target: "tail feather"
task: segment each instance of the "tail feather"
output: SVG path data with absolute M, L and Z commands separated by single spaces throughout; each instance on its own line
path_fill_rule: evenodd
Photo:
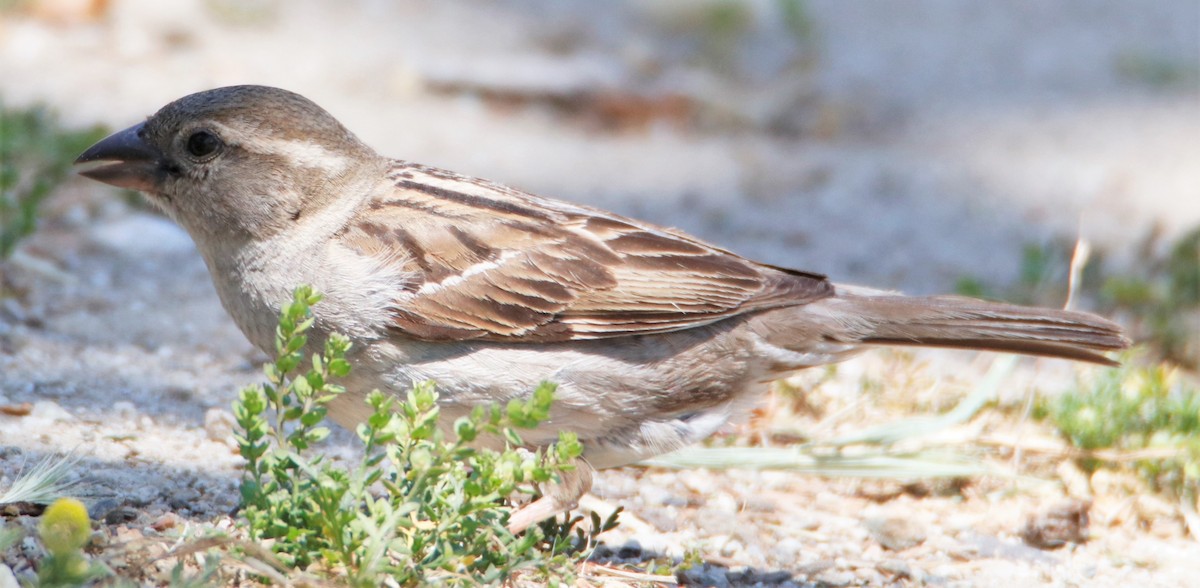
M 1119 325 L 1089 313 L 1046 308 L 1025 307 L 953 296 L 909 297 L 892 294 L 868 295 L 840 294 L 835 299 L 839 305 L 836 315 L 853 318 L 848 321 L 835 319 L 862 343 L 976 349 L 1065 358 L 1109 365 L 1118 365 L 1102 353 L 1127 348 L 1130 341 L 1123 336 Z

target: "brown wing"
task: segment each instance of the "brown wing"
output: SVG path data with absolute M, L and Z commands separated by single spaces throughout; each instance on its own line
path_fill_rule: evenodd
M 666 332 L 701 325 L 752 310 L 799 304 L 832 295 L 832 286 L 823 276 L 774 268 L 752 262 L 679 233 L 588 208 L 540 198 L 491 183 L 409 163 L 397 162 L 390 174 L 396 190 L 373 200 L 361 216 L 347 228 L 343 238 L 359 251 L 387 261 L 404 277 L 404 294 L 395 300 L 395 328 L 412 337 L 427 340 L 492 340 L 538 342 L 591 339 Z

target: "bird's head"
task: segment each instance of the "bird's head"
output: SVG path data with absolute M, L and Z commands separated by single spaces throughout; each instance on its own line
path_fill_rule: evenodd
M 146 121 L 109 136 L 86 150 L 74 163 L 88 165 L 80 173 L 89 178 L 120 187 L 141 191 L 199 240 L 210 238 L 267 238 L 344 193 L 375 172 L 382 159 L 326 111 L 298 94 L 271 87 L 245 85 L 226 87 L 192 94 L 166 105 Z

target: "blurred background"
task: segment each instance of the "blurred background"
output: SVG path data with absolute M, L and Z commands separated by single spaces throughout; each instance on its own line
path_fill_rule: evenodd
M 921 293 L 944 292 L 966 286 L 1001 289 L 1021 279 L 1026 248 L 1084 238 L 1122 264 L 1136 264 L 1148 233 L 1161 233 L 1165 243 L 1200 222 L 1200 7 L 1194 0 L 1025 2 L 753 0 L 665 0 L 651 1 L 521 0 L 501 3 L 435 0 L 358 0 L 347 2 L 260 0 L 7 0 L 0 21 L 0 97 L 8 108 L 49 104 L 67 125 L 128 126 L 184 93 L 245 82 L 285 87 L 314 99 L 382 153 L 501 181 L 539 194 L 596 205 L 683 229 L 763 261 L 828 273 L 836 279 Z

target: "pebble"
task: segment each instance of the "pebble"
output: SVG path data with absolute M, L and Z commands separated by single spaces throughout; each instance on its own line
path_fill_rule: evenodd
M 55 402 L 47 400 L 42 400 L 34 403 L 32 410 L 29 416 L 33 418 L 54 422 L 71 421 L 75 420 L 74 416 Z
M 735 498 L 727 494 L 720 494 L 706 504 L 708 507 L 717 511 L 732 514 L 736 514 L 741 510 L 741 506 Z
M 766 562 L 766 555 L 762 547 L 761 547 L 756 543 L 749 543 L 740 553 L 739 558 L 744 558 L 745 561 L 758 565 Z
M 703 496 L 710 496 L 716 492 L 716 489 L 712 474 L 705 471 L 698 471 L 688 472 L 686 471 L 679 474 L 680 482 L 691 491 Z
M 135 520 L 138 515 L 137 511 L 130 508 L 122 507 L 118 507 L 106 513 L 103 519 L 104 523 L 108 525 L 114 525 L 129 522 Z
M 102 520 L 106 518 L 109 512 L 115 510 L 121 506 L 120 502 L 113 498 L 103 498 L 91 503 L 87 508 L 89 517 L 93 520 Z
M 144 485 L 130 489 L 125 496 L 128 503 L 134 506 L 140 507 L 145 506 L 159 497 L 160 493 L 160 488 L 153 485 Z
M 920 575 L 914 573 L 909 564 L 902 560 L 885 560 L 877 563 L 876 568 L 880 571 L 887 574 L 903 578 L 918 580 Z
M 620 559 L 629 560 L 634 560 L 640 558 L 643 552 L 643 549 L 639 542 L 635 539 L 631 539 L 623 545 L 616 551 L 615 556 Z
M 0 395 L 0 415 L 19 417 L 27 416 L 31 414 L 34 406 L 28 402 L 24 402 L 17 404 L 10 403 L 6 397 Z
M 725 588 L 730 586 L 726 569 L 706 564 L 699 566 L 695 566 L 678 574 L 677 577 L 680 584 L 684 586 L 701 586 L 715 588 Z
M 0 588 L 20 588 L 15 575 L 10 567 L 4 564 L 0 564 Z
M 898 551 L 910 548 L 924 542 L 927 535 L 923 526 L 908 516 L 892 514 L 878 517 L 872 517 L 865 520 L 864 524 L 871 535 L 878 543 L 889 550 Z
M 666 507 L 646 510 L 640 513 L 640 517 L 659 531 L 664 532 L 673 532 L 679 530 L 682 522 L 677 508 L 671 507 Z
M 179 516 L 173 513 L 168 512 L 160 517 L 152 523 L 150 527 L 155 531 L 160 532 L 176 527 L 179 524 L 180 520 Z
M 727 511 L 720 509 L 708 507 L 700 508 L 696 513 L 695 518 L 696 523 L 707 533 L 715 536 L 720 535 L 729 535 L 733 533 L 738 529 L 739 523 L 736 516 Z
M 203 504 L 200 493 L 189 488 L 181 488 L 181 490 L 176 490 L 171 497 L 167 499 L 167 505 L 176 510 L 194 510 L 197 504 Z
M 962 575 L 962 571 L 957 566 L 950 564 L 946 564 L 937 567 L 931 570 L 931 574 L 936 577 L 937 577 L 939 581 L 958 580 Z
M 799 560 L 803 547 L 803 543 L 797 539 L 792 537 L 786 537 L 772 545 L 769 553 L 776 561 L 785 564 L 789 564 Z
M 668 490 L 658 485 L 644 485 L 638 489 L 638 494 L 645 505 L 652 506 L 657 506 L 666 504 L 671 500 L 672 496 Z
M 797 568 L 797 574 L 805 576 L 812 576 L 831 569 L 835 567 L 836 563 L 832 560 L 819 560 L 819 561 L 803 564 Z
M 233 437 L 236 420 L 233 414 L 228 410 L 221 408 L 211 408 L 205 412 L 204 419 L 204 427 L 207 439 L 217 442 L 230 442 Z
M 1084 543 L 1088 537 L 1089 513 L 1092 504 L 1090 500 L 1069 499 L 1052 505 L 1044 510 L 1028 517 L 1020 533 L 1023 540 L 1029 545 L 1043 549 L 1056 549 L 1071 543 Z
M 813 580 L 820 586 L 845 586 L 856 583 L 857 577 L 853 572 L 847 571 L 828 571 L 817 575 Z
M 720 552 L 721 556 L 730 557 L 740 554 L 746 547 L 737 539 L 730 539 L 721 547 Z
M 755 586 L 778 585 L 792 580 L 792 573 L 785 571 L 761 572 L 751 568 L 747 568 L 736 571 L 728 572 L 726 577 L 731 584 L 737 586 Z

